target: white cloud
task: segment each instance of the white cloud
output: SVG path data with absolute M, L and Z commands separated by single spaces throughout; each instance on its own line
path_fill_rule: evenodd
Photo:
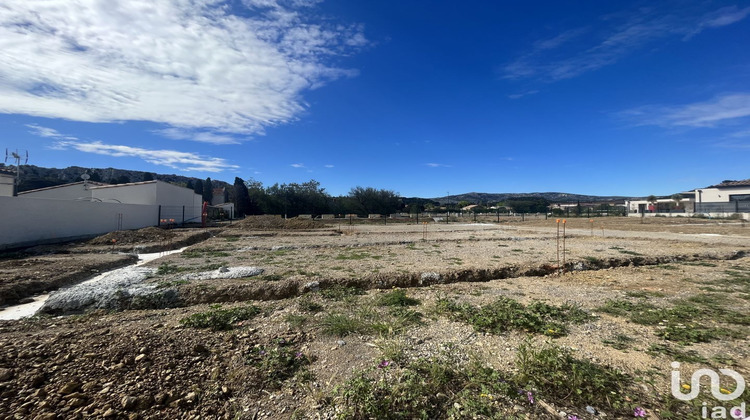
M 533 95 L 538 93 L 540 91 L 536 90 L 530 90 L 528 91 L 516 94 L 512 94 L 508 95 L 509 100 L 510 99 L 519 99 L 523 97 Z
M 172 127 L 154 131 L 153 132 L 164 137 L 177 140 L 189 140 L 220 145 L 229 144 L 238 144 L 240 143 L 234 136 L 218 134 L 212 132 L 189 130 Z
M 323 166 L 326 168 L 334 168 L 334 165 L 330 164 L 327 164 Z
M 654 125 L 668 127 L 713 127 L 726 123 L 733 123 L 744 118 L 750 117 L 750 93 L 733 93 L 716 97 L 708 101 L 676 106 L 646 106 L 624 111 L 622 115 L 640 125 Z
M 26 127 L 30 128 L 32 134 L 42 137 L 47 138 L 65 139 L 72 140 L 77 140 L 76 137 L 67 136 L 60 133 L 57 130 L 47 127 L 40 126 L 36 124 L 27 124 Z
M 301 163 L 292 163 L 294 164 L 290 164 L 291 167 L 296 168 L 305 168 L 305 165 Z
M 98 141 L 88 142 L 63 140 L 56 142 L 54 148 L 61 150 L 73 149 L 83 152 L 118 157 L 136 157 L 152 164 L 166 166 L 175 169 L 187 171 L 216 172 L 239 168 L 238 166 L 227 163 L 226 159 L 203 156 L 193 153 L 170 150 L 153 150 L 121 145 L 109 145 Z
M 677 36 L 687 40 L 708 28 L 715 28 L 729 25 L 745 19 L 750 13 L 750 8 L 740 9 L 733 6 L 700 15 L 680 14 L 681 10 L 664 12 L 652 9 L 642 9 L 634 14 L 613 15 L 601 20 L 598 28 L 589 27 L 568 30 L 552 38 L 535 42 L 529 51 L 504 66 L 501 71 L 504 78 L 513 80 L 524 79 L 538 79 L 549 82 L 572 78 L 613 64 L 634 52 L 659 39 Z M 571 46 L 570 41 L 578 38 L 583 39 Z
M 423 165 L 434 168 L 443 167 L 451 167 L 451 165 L 444 164 L 438 163 L 427 163 Z
M 315 1 L 245 1 L 246 6 L 219 0 L 130 0 L 125 2 L 50 0 L 5 0 L 0 7 L 0 112 L 89 122 L 150 121 L 195 132 L 175 137 L 226 145 L 231 134 L 261 134 L 266 127 L 293 121 L 305 107 L 301 94 L 330 80 L 356 73 L 327 64 L 331 57 L 344 54 L 367 44 L 361 25 L 344 25 L 327 21 L 311 22 L 309 8 Z

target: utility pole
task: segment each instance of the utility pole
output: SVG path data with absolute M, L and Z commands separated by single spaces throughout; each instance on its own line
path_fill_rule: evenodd
M 13 188 L 13 197 L 17 196 L 18 190 L 18 186 L 20 182 L 20 168 L 22 158 L 24 161 L 23 165 L 28 163 L 28 150 L 22 149 L 21 150 L 17 149 L 11 153 L 6 147 L 5 160 L 6 165 L 9 159 L 15 162 L 15 176 Z

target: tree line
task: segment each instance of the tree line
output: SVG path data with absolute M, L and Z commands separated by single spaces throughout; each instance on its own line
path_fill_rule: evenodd
M 402 201 L 394 191 L 367 187 L 355 187 L 345 196 L 331 196 L 320 185 L 318 181 L 312 180 L 302 183 L 274 184 L 265 188 L 261 182 L 251 179 L 246 181 L 236 176 L 233 187 L 234 192 L 230 196 L 235 205 L 236 215 L 282 214 L 292 218 L 303 213 L 318 216 L 322 214 L 356 214 L 360 216 L 365 216 L 369 214 L 389 214 L 404 211 L 405 207 Z

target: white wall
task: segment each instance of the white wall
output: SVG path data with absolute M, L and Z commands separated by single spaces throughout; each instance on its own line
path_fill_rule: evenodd
M 69 200 L 84 199 L 90 199 L 91 193 L 88 189 L 84 188 L 83 182 L 59 186 L 58 186 L 23 192 L 18 193 L 19 197 Z M 93 185 L 89 185 L 88 188 L 94 187 Z
M 8 175 L 0 172 L 0 196 L 13 196 L 14 178 L 12 175 Z
M 733 188 L 712 188 L 696 189 L 696 201 L 705 203 L 716 202 L 730 202 L 730 195 L 750 194 L 750 187 L 737 187 Z
M 14 197 L 0 197 L 0 249 L 40 243 L 52 243 L 82 237 L 100 235 L 117 229 L 119 215 L 123 215 L 121 229 L 137 229 L 157 224 L 158 206 L 135 205 L 79 201 L 54 200 L 34 198 Z
M 157 190 L 156 181 L 151 182 L 128 184 L 123 184 L 110 186 L 94 187 L 90 189 L 93 198 L 106 202 L 129 204 L 134 204 L 153 205 L 157 204 L 156 193 Z
M 185 188 L 161 181 L 157 181 L 157 191 L 155 204 L 162 205 L 162 216 L 167 217 L 174 218 L 177 224 L 182 222 L 182 209 L 184 205 L 184 216 L 186 222 L 192 222 L 196 223 L 201 221 L 202 197 L 191 189 Z

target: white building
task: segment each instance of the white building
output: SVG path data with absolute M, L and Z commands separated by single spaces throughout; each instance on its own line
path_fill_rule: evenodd
M 159 216 L 160 221 L 165 220 L 172 224 L 191 223 L 201 222 L 201 215 L 202 197 L 190 189 L 178 186 L 163 181 L 153 180 L 149 181 L 123 184 L 107 185 L 90 187 L 91 199 L 95 201 L 128 204 L 153 205 L 159 206 L 160 211 Z
M 677 200 L 671 197 L 657 197 L 655 201 L 641 200 L 627 200 L 625 204 L 629 215 L 635 215 L 639 216 L 645 214 L 681 214 L 692 215 L 694 208 L 694 194 L 691 192 L 684 192 L 679 194 L 680 198 Z
M 12 196 L 12 188 L 7 196 L 0 195 L 0 220 L 6 220 L 0 236 L 0 249 L 66 241 L 90 237 L 117 230 L 134 229 L 164 224 L 201 223 L 202 197 L 189 189 L 159 181 L 149 181 L 136 183 L 109 185 L 87 181 L 29 191 Z M 0 192 L 5 192 L 6 188 L 1 188 Z
M 727 180 L 719 184 L 695 190 L 696 200 L 696 213 L 700 213 L 713 217 L 727 217 L 736 214 L 740 214 L 744 218 L 750 220 L 750 179 L 735 181 Z
M 97 186 L 104 186 L 109 184 L 90 181 L 84 182 L 83 181 L 31 190 L 17 193 L 19 197 L 32 198 L 57 199 L 60 200 L 72 200 L 91 201 L 91 195 L 90 188 Z
M 695 189 L 696 197 L 696 202 L 701 203 L 718 203 L 741 202 L 750 202 L 750 179 L 736 181 L 725 181 L 719 184 L 700 189 Z

